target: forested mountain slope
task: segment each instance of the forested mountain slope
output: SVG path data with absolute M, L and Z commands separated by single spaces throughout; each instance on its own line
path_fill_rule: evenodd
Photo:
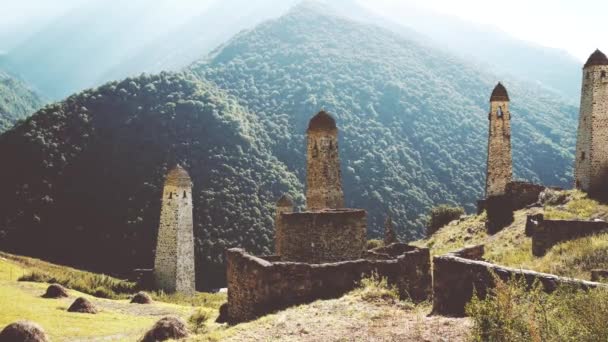
M 304 176 L 304 131 L 311 115 L 323 107 L 336 117 L 340 131 L 343 181 L 347 205 L 367 209 L 372 234 L 379 235 L 386 214 L 391 213 L 401 235 L 407 238 L 420 237 L 427 210 L 433 205 L 447 202 L 464 204 L 470 212 L 475 201 L 482 196 L 486 156 L 488 99 L 497 78 L 441 51 L 426 47 L 378 27 L 360 24 L 328 14 L 325 8 L 305 3 L 293 9 L 289 14 L 239 35 L 215 53 L 211 59 L 194 64 L 191 68 L 200 78 L 210 80 L 236 97 L 255 114 L 272 140 L 274 154 L 303 180 Z M 505 80 L 511 95 L 515 173 L 518 178 L 566 187 L 570 185 L 577 109 L 524 83 Z
M 42 99 L 30 88 L 23 82 L 8 74 L 0 70 L 0 134 L 8 129 L 18 120 L 23 119 L 37 110 L 43 105 Z
M 274 203 L 280 194 L 289 190 L 297 199 L 303 190 L 298 181 L 268 150 L 269 137 L 254 117 L 223 92 L 189 75 L 164 73 L 154 76 L 143 76 L 109 84 L 71 96 L 63 102 L 47 106 L 20 125 L 0 136 L 0 154 L 4 162 L 0 172 L 0 249 L 54 260 L 92 270 L 123 274 L 137 267 L 152 267 L 159 218 L 163 179 L 169 168 L 178 162 L 188 170 L 193 181 L 194 223 L 199 284 L 208 285 L 224 281 L 213 271 L 222 272 L 221 260 L 226 246 L 241 246 L 256 253 L 270 253 L 273 239 Z

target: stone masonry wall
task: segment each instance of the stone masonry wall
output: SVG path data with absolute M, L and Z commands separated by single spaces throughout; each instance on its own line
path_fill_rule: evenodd
M 315 210 L 327 208 L 335 209 L 344 207 L 344 197 L 342 189 L 340 162 L 338 150 L 338 130 L 334 127 L 316 127 L 308 130 L 307 135 L 307 189 L 306 193 L 307 205 L 307 210 Z M 328 115 L 322 112 L 317 115 Z
M 154 280 L 156 288 L 169 292 L 193 293 L 195 289 L 194 246 L 191 183 L 184 169 L 174 169 L 168 175 L 164 187 L 154 267 Z
M 281 249 L 278 253 L 284 261 L 291 261 L 313 263 L 333 262 L 359 259 L 365 249 L 367 241 L 366 234 L 366 210 L 350 209 L 339 209 L 310 212 L 282 213 L 279 221 L 281 231 L 279 245 Z
M 583 75 L 582 90 L 576 152 L 575 171 L 575 187 L 591 194 L 605 194 L 608 189 L 608 65 L 594 65 L 583 69 Z
M 505 193 L 506 186 L 512 179 L 511 129 L 510 122 L 511 115 L 509 111 L 509 101 L 492 101 L 489 116 L 489 129 L 487 167 L 486 190 L 486 197 L 501 195 Z
M 430 254 L 428 249 L 416 249 L 408 251 L 404 248 L 404 253 L 396 257 L 392 257 L 388 254 L 378 253 L 377 259 L 390 258 L 386 260 L 372 260 L 362 259 L 344 262 L 323 264 L 313 264 L 286 262 L 272 262 L 247 254 L 243 249 L 231 249 L 227 250 L 228 320 L 232 324 L 251 320 L 269 313 L 295 305 L 310 302 L 319 299 L 336 298 L 352 290 L 363 277 L 376 273 L 382 277 L 386 277 L 389 283 L 397 286 L 403 299 L 410 297 L 415 301 L 423 301 L 429 297 L 431 281 L 430 270 Z
M 546 292 L 552 292 L 559 286 L 564 285 L 573 286 L 583 289 L 605 286 L 603 284 L 568 278 L 526 270 L 503 267 L 480 260 L 471 260 L 457 252 L 433 258 L 433 314 L 449 316 L 465 316 L 465 305 L 470 301 L 475 290 L 479 298 L 484 298 L 490 289 L 495 286 L 494 275 L 505 282 L 513 279 L 524 279 L 527 284 L 532 285 L 537 280 Z
M 542 215 L 534 215 L 533 217 L 529 217 L 527 221 L 527 230 L 531 230 L 532 238 L 532 253 L 536 256 L 543 256 L 553 246 L 561 242 L 592 235 L 601 232 L 608 232 L 608 222 L 602 221 L 563 220 L 545 220 Z

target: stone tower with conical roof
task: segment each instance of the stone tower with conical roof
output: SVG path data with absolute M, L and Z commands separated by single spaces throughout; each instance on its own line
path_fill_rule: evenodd
M 308 210 L 335 209 L 344 207 L 344 198 L 342 189 L 340 163 L 338 151 L 338 132 L 335 121 L 327 112 L 321 111 L 313 117 L 310 121 L 307 133 L 307 185 L 306 198 Z
M 192 182 L 186 170 L 178 165 L 169 172 L 165 180 L 163 193 L 154 269 L 155 288 L 167 292 L 193 293 L 195 288 L 194 244 L 193 227 Z
M 583 69 L 583 74 L 580 111 L 578 128 L 574 176 L 575 180 L 575 187 L 594 195 L 608 195 L 608 57 L 597 49 L 589 58 Z
M 486 198 L 504 194 L 508 183 L 512 181 L 512 162 L 510 112 L 509 109 L 509 97 L 506 88 L 499 82 L 495 87 L 490 98 L 489 127 L 487 164 L 486 189 Z

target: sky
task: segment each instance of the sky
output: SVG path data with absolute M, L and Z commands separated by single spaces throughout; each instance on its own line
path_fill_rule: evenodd
M 395 19 L 406 12 L 409 6 L 414 6 L 461 18 L 466 21 L 495 27 L 516 38 L 545 46 L 563 49 L 583 62 L 597 47 L 608 53 L 608 27 L 606 17 L 608 13 L 608 0 L 602 0 L 463 0 L 356 0 L 373 10 L 390 15 Z M 0 39 L 8 39 L 13 36 L 38 27 L 75 7 L 84 3 L 99 0 L 0 0 Z M 161 12 L 171 18 L 166 24 L 171 25 L 173 21 L 184 20 L 189 16 L 201 11 L 211 3 L 218 0 L 147 0 L 151 3 L 164 3 Z M 103 0 L 107 2 L 116 1 L 123 4 L 125 0 Z

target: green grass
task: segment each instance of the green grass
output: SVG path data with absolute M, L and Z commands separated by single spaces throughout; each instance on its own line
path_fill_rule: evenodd
M 104 298 L 126 298 L 137 290 L 135 283 L 100 274 L 78 270 L 73 268 L 52 264 L 38 259 L 13 255 L 6 253 L 0 252 L 0 257 L 10 260 L 28 270 L 19 277 L 20 281 L 40 282 L 47 283 L 57 283 L 74 290 Z
M 567 341 L 608 341 L 608 327 L 605 323 L 608 318 L 608 289 L 595 289 L 588 292 L 564 287 L 559 289 L 551 295 L 544 293 L 538 285 L 529 290 L 523 282 L 511 282 L 507 283 L 497 280 L 497 286 L 485 299 L 481 300 L 475 297 L 467 306 L 467 313 L 474 321 L 473 340 L 478 341 L 507 341 L 512 342 L 523 341 L 546 341 L 550 342 Z

